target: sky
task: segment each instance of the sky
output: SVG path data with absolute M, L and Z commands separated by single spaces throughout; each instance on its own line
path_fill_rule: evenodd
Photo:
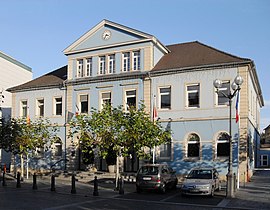
M 270 74 L 270 0 L 139 0 L 133 1 L 123 0 L 105 1 L 93 0 L 0 0 L 0 50 L 13 58 L 32 68 L 34 79 L 67 64 L 67 58 L 62 51 L 85 33 L 104 19 L 112 21 L 155 36 L 165 45 L 194 41 L 198 41 L 223 51 L 240 57 L 252 59 L 255 63 L 257 72 L 262 90 L 265 104 L 261 111 L 261 131 L 270 124 L 270 90 L 269 86 Z

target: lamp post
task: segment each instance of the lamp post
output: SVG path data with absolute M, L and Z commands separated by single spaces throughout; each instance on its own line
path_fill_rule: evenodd
M 233 91 L 229 91 L 226 93 L 223 92 L 219 90 L 222 86 L 222 81 L 218 79 L 215 80 L 213 84 L 214 84 L 214 87 L 218 90 L 215 92 L 220 93 L 225 97 L 228 98 L 229 102 L 229 150 L 230 148 L 229 157 L 229 162 L 228 169 L 227 180 L 226 197 L 229 198 L 233 198 L 234 196 L 234 181 L 232 163 L 233 156 L 232 145 L 232 100 L 235 96 L 238 91 L 240 91 L 243 80 L 241 76 L 237 76 L 231 86 Z

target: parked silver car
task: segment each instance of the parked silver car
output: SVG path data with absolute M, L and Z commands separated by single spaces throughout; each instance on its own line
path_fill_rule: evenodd
M 142 190 L 157 190 L 161 192 L 161 193 L 165 193 L 166 189 L 171 188 L 176 188 L 176 186 L 178 182 L 175 172 L 173 169 L 164 164 L 148 164 L 143 166 L 138 170 L 136 178 L 136 189 L 139 194 Z
M 203 195 L 214 196 L 214 192 L 217 190 L 220 190 L 220 184 L 219 175 L 216 169 L 214 168 L 193 168 L 189 173 L 183 183 L 182 186 L 181 191 L 182 189 L 182 195 Z

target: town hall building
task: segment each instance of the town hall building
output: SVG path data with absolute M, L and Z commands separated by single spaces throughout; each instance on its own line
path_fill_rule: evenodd
M 58 135 L 59 141 L 49 157 L 45 155 L 35 160 L 35 164 L 44 167 L 49 166 L 58 161 L 60 169 L 83 169 L 84 165 L 81 159 L 80 148 L 71 143 L 77 140 L 68 138 L 68 122 L 75 113 L 90 114 L 91 108 L 101 109 L 104 103 L 109 102 L 114 106 L 123 105 L 125 110 L 130 103 L 138 107 L 142 100 L 146 107 L 146 111 L 152 116 L 154 106 L 156 106 L 159 120 L 164 127 L 172 130 L 172 138 L 170 142 L 155 149 L 156 161 L 169 164 L 179 174 L 186 174 L 192 167 L 201 166 L 215 166 L 224 178 L 228 170 L 229 148 L 229 103 L 224 94 L 218 93 L 213 83 L 217 78 L 222 81 L 221 90 L 226 94 L 230 92 L 232 84 L 236 76 L 241 76 L 244 82 L 241 86 L 239 104 L 239 119 L 237 123 L 234 108 L 236 101 L 236 96 L 232 102 L 233 106 L 232 121 L 233 172 L 240 181 L 246 181 L 251 175 L 255 165 L 254 144 L 259 140 L 260 116 L 260 109 L 264 104 L 261 88 L 258 79 L 254 62 L 250 59 L 238 57 L 214 48 L 198 41 L 168 45 L 164 45 L 153 35 L 106 20 L 103 20 L 65 49 L 64 53 L 67 57 L 67 65 L 46 74 L 27 83 L 8 89 L 13 94 L 12 111 L 12 117 L 25 117 L 30 116 L 31 119 L 46 117 L 53 123 L 57 123 L 60 127 Z M 124 163 L 124 171 L 129 172 L 137 170 L 142 161 L 125 158 Z M 97 164 L 98 170 L 107 170 L 105 162 L 101 160 Z M 71 152 L 75 150 L 75 157 L 71 157 Z M 67 158 L 74 161 L 59 161 Z

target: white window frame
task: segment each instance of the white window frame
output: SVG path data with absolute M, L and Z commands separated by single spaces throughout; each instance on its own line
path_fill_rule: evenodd
M 222 93 L 221 92 L 223 92 L 223 93 L 228 94 L 230 90 L 230 82 L 229 80 L 226 80 L 222 81 L 222 86 L 220 89 L 219 87 L 219 93 L 216 92 L 215 97 L 216 95 L 216 99 L 215 102 L 216 106 L 229 106 L 229 100 L 227 100 L 227 102 L 223 104 L 219 104 L 219 97 L 223 97 L 222 96 L 224 97 Z M 223 84 L 228 84 L 228 88 L 224 87 L 223 86 Z
M 115 73 L 115 54 L 110 54 L 112 55 L 108 55 L 108 74 L 112 74 Z
M 106 73 L 106 56 L 99 56 L 99 75 L 105 75 Z
M 26 118 L 28 114 L 28 100 L 21 100 L 20 103 L 20 115 L 21 117 L 25 117 Z
M 54 116 L 62 116 L 63 114 L 63 100 L 62 96 L 57 96 L 59 97 L 54 97 L 53 101 L 54 107 L 53 112 L 54 110 Z M 60 104 L 61 104 L 61 115 L 57 114 L 57 105 Z M 56 100 L 61 99 L 61 102 Z
M 63 148 L 62 147 L 63 145 L 61 140 L 58 136 L 57 139 L 54 143 L 54 153 L 53 153 L 55 157 L 61 157 L 63 153 Z M 59 149 L 60 147 L 60 151 Z
M 93 60 L 92 62 L 92 57 L 88 57 L 90 58 L 86 58 L 86 69 L 85 76 L 88 77 L 92 76 L 93 64 L 92 66 L 93 62 L 92 64 Z
M 133 70 L 138 71 L 136 70 L 141 70 L 141 61 L 140 50 L 136 50 L 138 51 L 134 51 L 132 52 L 133 62 Z
M 192 132 L 194 133 L 190 133 L 187 138 L 186 153 L 186 157 L 189 159 L 200 159 L 201 155 L 201 140 L 200 136 L 196 133 Z M 189 145 L 191 145 L 192 144 L 198 144 L 199 146 L 199 152 L 198 156 L 189 156 Z M 192 134 L 193 135 L 196 135 L 198 138 L 199 139 L 195 141 L 191 139 Z
M 130 110 L 129 109 L 128 105 L 127 101 L 128 103 L 128 98 L 134 98 L 134 96 L 136 101 L 135 106 L 136 110 L 137 108 L 137 89 L 126 89 L 125 92 L 125 101 L 123 102 L 125 102 L 124 106 L 126 111 Z M 132 92 L 130 91 L 135 91 L 135 96 L 134 94 L 132 95 L 127 95 L 127 92 Z
M 45 113 L 45 109 L 44 98 L 38 98 L 40 99 L 36 99 L 36 116 L 40 117 L 44 117 Z M 41 106 L 42 108 L 43 115 L 41 115 Z
M 268 155 L 264 154 L 262 155 L 260 155 L 260 166 L 268 166 Z M 264 161 L 266 161 L 266 164 L 264 164 Z M 266 159 L 263 158 L 267 157 L 266 158 Z
M 172 106 L 172 100 L 171 93 L 172 95 L 172 90 L 171 86 L 161 86 L 163 87 L 159 87 L 159 109 L 164 110 L 170 110 Z M 166 96 L 169 95 L 170 97 L 170 107 L 168 108 L 163 108 L 162 105 L 162 96 Z M 169 92 L 161 93 L 161 89 L 168 89 L 169 87 L 170 91 Z
M 78 100 L 77 98 L 78 103 L 79 107 L 78 105 L 79 111 L 79 113 L 84 114 L 88 114 L 89 112 L 89 103 L 90 105 L 89 100 L 89 94 L 85 93 L 80 93 L 82 94 L 78 94 Z M 87 112 L 82 112 L 82 104 L 81 103 L 86 101 L 82 100 L 81 99 L 82 96 L 86 96 L 87 98 Z
M 190 109 L 190 108 L 193 109 L 200 108 L 200 83 L 193 83 L 191 84 L 187 84 L 186 87 L 186 107 Z M 190 105 L 189 96 L 189 94 L 193 94 L 191 93 L 198 93 L 198 105 L 196 106 L 193 105 L 193 106 Z M 198 86 L 198 90 L 188 90 L 188 87 L 192 87 L 193 86 Z
M 123 52 L 122 57 L 122 71 L 125 72 L 129 72 L 131 68 L 130 63 L 131 55 L 130 57 L 131 53 L 129 52 Z
M 112 91 L 103 91 L 101 92 L 100 93 L 100 109 L 102 109 L 104 104 L 105 104 L 105 101 L 109 100 L 111 105 L 112 101 Z M 111 97 L 104 97 L 103 99 L 103 94 L 108 94 L 109 92 L 110 96 Z
M 78 59 L 77 62 L 77 76 L 78 78 L 83 77 L 84 73 L 84 68 L 83 70 L 84 66 L 84 59 Z
M 216 145 L 215 149 L 216 147 L 216 153 L 215 151 L 216 158 L 220 159 L 229 158 L 229 151 L 227 151 L 228 153 L 228 155 L 224 156 L 218 155 L 218 146 L 219 142 L 220 144 L 224 143 L 228 144 L 230 143 L 229 140 L 230 142 L 229 138 L 229 134 L 226 132 L 219 132 L 216 139 Z M 219 141 L 219 136 L 223 133 L 228 135 L 228 139 L 220 139 Z

